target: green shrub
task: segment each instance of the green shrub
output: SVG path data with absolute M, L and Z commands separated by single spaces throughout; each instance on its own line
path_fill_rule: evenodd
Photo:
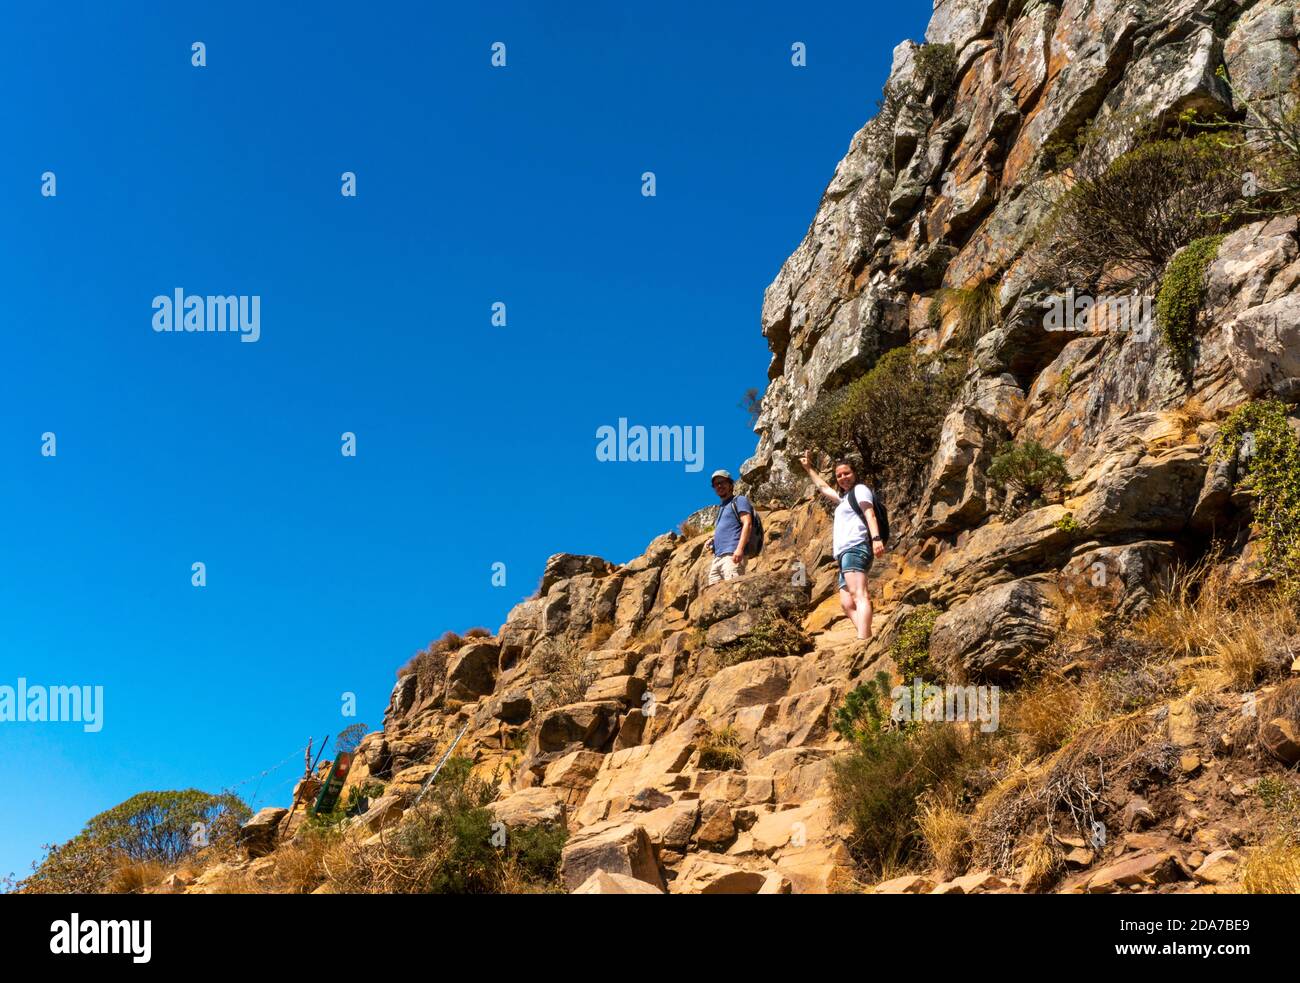
M 203 825 L 209 845 L 229 845 L 240 825 L 251 817 L 251 809 L 232 793 L 210 794 L 192 788 L 184 791 L 142 792 L 91 818 L 77 835 L 65 843 L 47 848 L 47 856 L 36 866 L 32 875 L 19 883 L 18 889 L 26 893 L 98 893 L 105 890 L 118 865 L 123 862 L 173 864 L 197 848 L 192 841 L 195 823 Z
M 1073 513 L 1068 512 L 1055 522 L 1055 527 L 1059 530 L 1072 535 L 1077 534 L 1082 528 L 1073 515 Z
M 1160 140 L 1143 145 L 1119 157 L 1100 174 L 1076 181 L 1061 197 L 1039 231 L 1035 275 L 1047 282 L 1082 291 L 1144 289 L 1155 282 L 1177 251 L 1195 240 L 1221 232 L 1226 214 L 1239 199 L 1246 160 L 1244 151 L 1208 134 L 1192 139 Z
M 837 819 L 850 825 L 848 845 L 856 860 L 873 876 L 885 876 L 920 853 L 922 845 L 918 824 L 918 803 L 924 793 L 958 777 L 962 766 L 962 742 L 955 727 L 945 723 L 913 723 L 904 728 L 893 727 L 888 712 L 889 691 L 887 674 L 881 673 L 872 681 L 851 692 L 834 716 L 835 730 L 853 741 L 853 749 L 833 761 L 831 776 L 832 809 Z
M 1288 423 L 1286 406 L 1275 398 L 1245 404 L 1233 412 L 1222 426 L 1215 454 L 1237 453 L 1249 436 L 1249 452 L 1240 456 L 1238 474 L 1240 483 L 1255 495 L 1255 525 L 1262 538 L 1265 565 L 1286 585 L 1289 594 L 1300 588 L 1300 442 Z
M 931 96 L 939 96 L 942 103 L 952 94 L 957 72 L 956 46 L 951 43 L 928 43 L 920 46 L 915 53 L 916 72 L 923 85 L 923 91 L 928 91 Z
M 884 353 L 869 372 L 840 389 L 824 394 L 796 420 L 787 442 L 792 451 L 815 450 L 835 459 L 854 450 L 864 466 L 864 476 L 875 476 L 880 484 L 894 482 L 906 495 L 914 492 L 927 472 L 946 413 L 955 396 L 965 372 L 965 361 L 948 356 L 921 356 L 909 345 Z
M 938 675 L 930 660 L 929 647 L 932 630 L 939 613 L 938 609 L 931 605 L 924 605 L 907 614 L 892 644 L 892 654 L 899 673 L 906 685 L 918 677 L 926 682 L 937 682 Z
M 1006 510 L 1008 514 L 1014 513 L 1022 502 L 1027 500 L 1033 508 L 1043 504 L 1047 496 L 1059 491 L 1071 480 L 1062 457 L 1048 450 L 1036 441 L 1006 444 L 995 456 L 988 470 L 988 478 L 997 487 L 1004 489 L 1007 493 Z
M 1164 340 L 1179 361 L 1185 363 L 1190 360 L 1194 349 L 1196 325 L 1205 296 L 1207 270 L 1216 257 L 1224 236 L 1214 235 L 1195 240 L 1178 254 L 1170 263 L 1164 274 L 1157 300 L 1157 320 Z
M 718 649 L 720 667 L 726 667 L 761 658 L 796 656 L 812 649 L 812 641 L 800 624 L 777 611 L 769 609 L 765 611 L 762 619 L 748 635 Z

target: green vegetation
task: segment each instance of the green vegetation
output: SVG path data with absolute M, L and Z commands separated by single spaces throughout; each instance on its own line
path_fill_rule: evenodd
M 905 684 L 919 678 L 926 682 L 938 682 L 939 675 L 930 661 L 929 647 L 932 630 L 939 613 L 937 608 L 928 604 L 919 607 L 908 614 L 901 625 L 892 645 L 892 654 L 899 673 Z
M 1036 441 L 1007 444 L 996 454 L 988 470 L 988 478 L 997 487 L 1005 489 L 1007 495 L 1005 512 L 1014 515 L 1026 501 L 1030 507 L 1038 507 L 1046 503 L 1046 497 L 1061 490 L 1071 480 L 1062 457 L 1048 450 Z
M 1265 563 L 1291 594 L 1300 589 L 1300 441 L 1288 423 L 1287 407 L 1275 398 L 1245 404 L 1232 413 L 1221 428 L 1216 455 L 1243 452 L 1239 456 L 1239 482 L 1255 495 L 1255 524 L 1262 538 Z
M 1175 256 L 1164 273 L 1157 301 L 1157 319 L 1165 342 L 1180 362 L 1187 363 L 1193 355 L 1197 321 L 1205 296 L 1207 270 L 1216 257 L 1224 236 L 1214 235 L 1197 239 Z
M 1081 291 L 1143 289 L 1156 282 L 1177 251 L 1195 240 L 1221 232 L 1227 212 L 1239 199 L 1246 158 L 1243 150 L 1209 134 L 1194 138 L 1157 140 L 1122 155 L 1100 173 L 1079 178 L 1059 200 L 1040 231 L 1035 273 L 1053 283 L 1072 286 Z
M 957 66 L 956 47 L 951 43 L 929 43 L 919 46 L 915 56 L 917 77 L 922 81 L 923 89 L 933 96 L 939 96 L 942 105 L 952 94 L 956 78 Z
M 18 890 L 28 893 L 99 893 L 107 890 L 116 871 L 124 864 L 172 865 L 205 844 L 222 845 L 232 842 L 239 826 L 251 817 L 251 810 L 237 797 L 230 793 L 212 794 L 190 789 L 181 791 L 142 792 L 91 818 L 77 835 L 61 845 L 47 847 L 47 856 L 35 867 L 32 875 L 18 884 Z M 195 841 L 196 825 L 200 824 L 205 836 Z
M 1072 535 L 1078 534 L 1082 528 L 1075 518 L 1072 512 L 1068 512 L 1055 523 L 1055 528 Z
M 878 483 L 894 482 L 908 495 L 916 489 L 928 469 L 945 416 L 965 373 L 965 360 L 948 356 L 922 356 L 908 345 L 884 353 L 869 372 L 838 390 L 822 394 L 813 406 L 796 420 L 787 442 L 792 451 L 815 450 L 835 459 L 852 449 L 862 462 L 865 476 L 876 476 Z
M 726 667 L 759 658 L 797 656 L 812 649 L 812 641 L 799 623 L 771 608 L 764 612 L 763 618 L 748 635 L 718 649 L 720 667 Z
M 912 723 L 903 728 L 893 726 L 889 715 L 890 691 L 887 673 L 880 673 L 876 678 L 851 692 L 833 717 L 835 730 L 853 742 L 852 750 L 833 761 L 831 782 L 832 806 L 836 817 L 850 825 L 849 847 L 856 859 L 873 877 L 887 876 L 920 853 L 923 847 L 918 815 L 925 792 L 959 780 L 963 761 L 962 740 L 956 728 L 946 723 Z

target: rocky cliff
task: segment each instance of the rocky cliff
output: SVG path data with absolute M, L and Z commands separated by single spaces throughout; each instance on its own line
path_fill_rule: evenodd
M 765 294 L 761 329 L 772 355 L 755 450 L 742 475 L 764 512 L 768 548 L 742 579 L 706 589 L 709 532 L 691 524 L 659 537 L 626 566 L 587 556 L 552 556 L 536 596 L 516 607 L 496 634 L 433 646 L 398 678 L 382 729 L 363 741 L 348 785 L 383 785 L 354 827 L 376 850 L 462 728 L 455 754 L 503 783 L 491 810 L 507 835 L 543 823 L 567 827 L 560 877 L 566 890 L 779 893 L 858 889 L 896 873 L 880 890 L 1187 890 L 1236 884 L 1266 811 L 1255 791 L 1300 759 L 1292 663 L 1300 652 L 1300 628 L 1284 606 L 1231 623 L 1218 651 L 1173 630 L 1214 602 L 1209 590 L 1173 597 L 1191 565 L 1228 592 L 1277 580 L 1261 563 L 1266 544 L 1238 452 L 1215 453 L 1233 410 L 1272 397 L 1287 409 L 1300 395 L 1300 225 L 1284 208 L 1231 222 L 1204 272 L 1193 357 L 1181 359 L 1161 330 L 1053 330 L 1046 314 L 1061 292 L 1098 283 L 1052 282 L 1036 252 L 1043 227 L 1072 183 L 1104 169 L 1179 120 L 1232 118 L 1297 75 L 1297 5 L 1276 0 L 937 0 L 925 42 L 898 45 L 879 113 L 850 140 L 804 237 Z M 1015 732 L 950 810 L 966 831 L 949 857 L 921 849 L 901 868 L 863 868 L 850 814 L 834 809 L 836 761 L 853 752 L 853 732 L 837 709 L 881 670 L 895 676 L 918 612 L 927 612 L 922 655 L 942 680 L 1006 687 L 1004 714 Z M 796 424 L 829 394 L 863 376 L 892 348 L 939 354 L 964 344 L 970 347 L 918 484 L 891 498 L 896 540 L 872 573 L 876 638 L 859 643 L 838 602 L 828 514 L 790 467 Z M 1069 477 L 1060 492 L 1009 510 L 1006 487 L 989 476 L 999 448 L 1032 441 L 1062 460 Z M 986 314 L 972 337 L 960 298 L 982 292 Z M 1092 695 L 1120 686 L 1124 695 L 1084 722 Z M 1257 650 L 1246 672 L 1233 671 L 1232 639 Z M 1035 709 L 1065 728 L 1054 740 L 1031 722 Z M 1159 280 L 1131 287 L 1151 300 Z

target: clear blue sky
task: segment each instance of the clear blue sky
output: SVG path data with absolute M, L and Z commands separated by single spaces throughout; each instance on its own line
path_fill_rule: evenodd
M 11 3 L 0 16 L 0 196 L 5 319 L 0 352 L 0 682 L 104 686 L 104 729 L 91 735 L 75 724 L 0 723 L 0 873 L 25 874 L 43 842 L 67 839 L 93 814 L 145 789 L 231 786 L 296 753 L 308 737 L 341 730 L 341 693 L 356 693 L 359 719 L 377 729 L 398 665 L 443 630 L 500 625 L 510 607 L 534 589 L 548 554 L 589 551 L 623 563 L 712 497 L 706 474 L 742 463 L 756 442 L 738 402 L 747 388 L 765 385 L 768 355 L 758 322 L 763 290 L 802 237 L 835 164 L 873 110 L 896 42 L 921 38 L 932 4 L 495 3 L 491 4 Z M 153 332 L 151 299 L 180 287 L 192 293 L 260 295 L 261 339 Z M 687 474 L 683 464 L 597 462 L 596 428 L 618 422 L 705 427 L 704 472 Z M 255 805 L 286 804 L 299 756 L 238 790 Z M 340 195 L 341 172 L 356 172 L 358 197 Z M 507 68 L 490 67 L 494 41 L 507 44 Z M 207 564 L 208 587 L 190 586 L 193 562 Z M 343 431 L 357 434 L 357 457 L 339 454 Z M 793 42 L 807 44 L 807 68 L 790 65 Z M 40 456 L 44 432 L 57 434 L 57 458 Z M 207 45 L 207 67 L 191 67 L 193 41 Z M 495 301 L 507 303 L 507 327 L 489 323 Z M 491 586 L 492 563 L 506 563 L 507 587 Z M 657 174 L 657 197 L 640 194 L 645 170 Z M 56 174 L 57 197 L 41 197 L 44 171 Z

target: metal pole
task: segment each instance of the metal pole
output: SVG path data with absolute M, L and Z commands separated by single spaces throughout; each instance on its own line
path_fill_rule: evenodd
M 444 765 L 467 730 L 471 721 L 467 720 L 455 739 L 444 754 L 426 780 L 414 803 L 418 805 L 430 787 Z

